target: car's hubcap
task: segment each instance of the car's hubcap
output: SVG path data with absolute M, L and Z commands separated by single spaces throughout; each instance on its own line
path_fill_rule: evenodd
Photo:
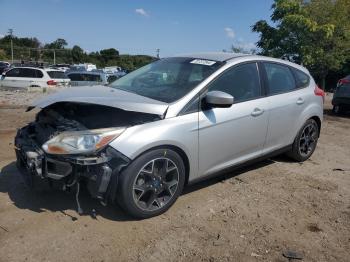
M 172 199 L 177 189 L 179 181 L 179 172 L 178 168 L 174 162 L 168 158 L 162 157 L 149 161 L 139 172 L 135 179 L 133 186 L 133 196 L 135 204 L 141 209 L 148 211 L 153 211 L 163 207 Z
M 335 113 L 339 113 L 340 109 L 339 106 L 335 106 L 334 111 Z
M 306 125 L 303 130 L 300 138 L 299 147 L 299 151 L 302 156 L 308 156 L 314 149 L 315 148 L 318 136 L 318 132 L 317 131 L 318 129 L 315 123 L 311 123 L 307 125 Z

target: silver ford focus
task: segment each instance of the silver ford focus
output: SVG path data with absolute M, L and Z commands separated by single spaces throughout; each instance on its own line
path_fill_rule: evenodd
M 116 202 L 131 215 L 140 218 L 146 218 L 163 213 L 175 202 L 185 186 L 246 163 L 286 152 L 295 161 L 305 161 L 313 154 L 319 137 L 323 115 L 324 92 L 318 88 L 307 69 L 286 61 L 261 56 L 226 53 L 200 53 L 162 59 L 147 65 L 117 80 L 108 86 L 100 86 L 71 88 L 46 97 L 36 102 L 29 110 L 35 107 L 40 108 L 35 121 L 20 129 L 16 135 L 15 142 L 18 167 L 28 183 L 32 185 L 39 179 L 47 180 L 49 185 L 58 185 L 65 190 L 75 189 L 78 212 L 83 212 L 79 202 L 79 186 L 86 186 L 93 197 L 98 198 L 103 204 Z

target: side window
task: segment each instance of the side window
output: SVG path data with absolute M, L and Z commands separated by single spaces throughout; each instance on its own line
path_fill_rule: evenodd
M 84 81 L 83 76 L 82 78 L 82 74 L 78 74 L 80 73 L 74 74 L 75 73 L 67 75 L 70 80 L 75 81 Z
M 35 77 L 38 78 L 43 78 L 43 74 L 42 71 L 38 70 L 35 70 Z
M 101 75 L 88 74 L 84 74 L 84 79 L 85 77 L 84 81 L 97 82 L 101 82 L 102 80 L 100 76 Z
M 12 69 L 7 72 L 6 73 L 6 77 L 18 77 L 20 72 L 19 68 L 16 68 Z
M 268 87 L 269 91 L 268 92 L 271 96 L 271 94 L 275 94 L 287 92 L 294 90 L 296 88 L 296 84 L 294 78 L 294 77 L 289 67 L 278 64 L 272 63 L 264 63 L 264 65 L 266 72 L 268 80 Z
M 293 69 L 293 71 L 295 75 L 297 83 L 297 87 L 299 88 L 303 88 L 308 86 L 310 82 L 310 77 L 308 75 L 301 71 L 297 69 Z
M 27 68 L 21 68 L 20 73 L 20 75 L 18 76 L 25 78 L 36 78 L 35 70 Z
M 232 67 L 226 71 L 215 80 L 211 83 L 209 85 L 208 91 L 222 91 L 227 93 L 233 96 L 235 102 L 239 102 L 252 99 L 257 98 L 261 96 L 261 90 L 258 72 L 256 63 L 249 63 Z

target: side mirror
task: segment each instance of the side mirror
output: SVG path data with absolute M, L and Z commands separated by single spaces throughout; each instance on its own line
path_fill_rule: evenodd
M 204 99 L 205 105 L 206 107 L 213 108 L 227 108 L 231 107 L 234 102 L 234 97 L 227 93 L 220 91 L 211 91 L 207 93 Z

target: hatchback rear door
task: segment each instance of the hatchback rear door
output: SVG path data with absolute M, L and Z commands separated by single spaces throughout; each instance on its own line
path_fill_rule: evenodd
M 270 62 L 263 62 L 263 67 L 264 75 L 267 88 L 267 96 L 269 116 L 269 121 L 268 132 L 264 149 L 264 153 L 268 153 L 292 144 L 299 129 L 300 116 L 307 105 L 310 98 L 309 95 L 309 90 L 306 88 L 310 82 L 308 75 L 298 70 L 283 64 Z

